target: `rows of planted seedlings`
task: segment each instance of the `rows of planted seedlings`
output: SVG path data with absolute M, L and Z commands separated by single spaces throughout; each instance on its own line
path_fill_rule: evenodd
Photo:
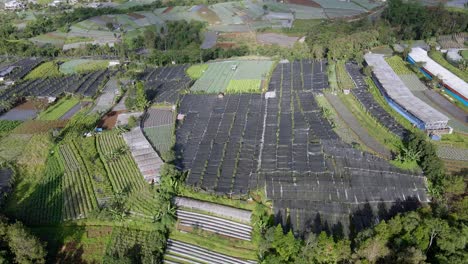
M 103 162 L 113 189 L 115 193 L 122 193 L 129 196 L 127 203 L 131 210 L 138 211 L 139 213 L 150 214 L 154 213 L 156 204 L 154 202 L 154 195 L 150 192 L 148 184 L 146 183 L 130 153 L 126 144 L 122 137 L 116 133 L 105 133 L 97 136 L 97 146 L 99 154 Z
M 64 220 L 68 220 L 84 218 L 93 210 L 97 208 L 97 201 L 95 196 L 91 179 L 75 147 L 72 143 L 59 145 L 60 155 L 64 162 L 64 173 L 62 186 L 64 202 Z

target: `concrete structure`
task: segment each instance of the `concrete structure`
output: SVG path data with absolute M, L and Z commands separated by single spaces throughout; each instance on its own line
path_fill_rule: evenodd
M 25 7 L 26 6 L 22 3 L 15 0 L 7 2 L 5 4 L 5 9 L 8 10 L 13 10 L 24 9 Z
M 468 106 L 468 84 L 463 80 L 436 62 L 431 59 L 428 55 L 426 50 L 419 48 L 413 48 L 408 56 L 408 61 L 413 64 L 417 62 L 421 62 L 424 64 L 421 70 L 432 78 L 432 77 L 436 76 L 440 79 L 441 83 L 452 96 L 465 105 Z
M 372 78 L 390 106 L 419 128 L 423 130 L 434 131 L 448 130 L 448 124 L 449 118 L 427 104 L 414 95 L 387 63 L 384 58 L 384 55 L 368 53 L 364 57 L 367 64 L 373 68 L 373 74 Z

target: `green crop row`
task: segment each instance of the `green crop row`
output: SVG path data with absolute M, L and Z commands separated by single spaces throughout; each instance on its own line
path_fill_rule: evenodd
M 59 70 L 59 68 L 56 61 L 49 61 L 44 63 L 43 63 L 34 69 L 23 78 L 26 80 L 41 79 L 51 77 L 58 77 L 62 76 L 62 74 Z
M 5 120 L 0 120 L 0 136 L 5 133 L 7 133 L 11 131 L 23 122 L 19 121 L 15 121 Z
M 260 93 L 261 91 L 261 80 L 255 80 L 249 79 L 247 80 L 231 80 L 228 85 L 225 92 L 228 93 Z
M 414 74 L 414 72 L 409 69 L 407 65 L 402 59 L 402 58 L 396 55 L 386 59 L 386 61 L 397 75 L 412 74 Z
M 137 166 L 123 138 L 117 133 L 111 132 L 113 133 L 104 133 L 97 136 L 97 146 L 101 159 L 103 162 L 113 189 L 117 193 L 123 193 L 128 195 L 127 205 L 131 210 L 147 216 L 152 215 L 157 211 L 155 200 L 155 196 L 151 191 L 148 183 L 146 183 Z
M 77 104 L 79 103 L 79 100 L 75 98 L 71 97 L 72 98 L 64 98 L 54 105 L 50 107 L 39 115 L 38 119 L 43 120 L 56 120 L 60 118 Z
M 62 189 L 64 196 L 64 220 L 67 220 L 84 218 L 92 211 L 97 208 L 97 201 L 94 194 L 93 185 L 90 176 L 73 143 L 60 145 L 60 155 L 64 162 L 65 168 L 64 172 Z
M 338 61 L 336 65 L 336 74 L 338 85 L 340 89 L 345 90 L 351 89 L 354 87 L 354 83 L 348 74 L 345 68 L 345 62 L 343 61 Z
M 174 142 L 173 133 L 174 135 L 174 124 L 169 124 L 171 125 L 167 125 L 156 127 L 145 128 L 144 131 L 145 135 L 155 149 L 160 153 L 165 153 L 170 150 Z

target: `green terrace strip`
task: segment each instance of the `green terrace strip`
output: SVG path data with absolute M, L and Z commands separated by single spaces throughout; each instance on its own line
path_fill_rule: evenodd
M 129 208 L 139 216 L 144 216 L 145 218 L 152 217 L 158 209 L 155 199 L 155 195 L 150 189 L 150 187 L 141 174 L 122 136 L 115 132 L 107 132 L 97 136 L 97 147 L 99 151 L 99 154 L 109 177 L 110 182 L 115 193 L 122 193 L 128 196 L 126 203 Z
M 65 74 L 70 74 L 83 73 L 96 71 L 108 69 L 107 68 L 109 64 L 109 61 L 105 60 L 100 60 L 80 59 L 76 59 L 74 60 L 70 60 L 65 62 L 60 65 L 60 72 L 64 73 Z
M 64 196 L 64 220 L 70 220 L 84 218 L 93 210 L 97 209 L 97 201 L 94 192 L 91 177 L 82 159 L 73 143 L 63 144 L 59 146 L 59 152 L 64 164 L 63 188 Z
M 208 68 L 208 64 L 200 64 L 198 65 L 193 65 L 188 68 L 186 72 L 188 72 L 187 73 L 191 79 L 195 80 L 199 79 Z
M 70 98 L 64 98 L 58 101 L 57 103 L 50 107 L 45 111 L 40 114 L 38 118 L 40 120 L 56 120 L 60 118 L 77 104 L 80 102 L 77 98 L 72 97 Z
M 357 143 L 359 144 L 359 148 L 369 152 L 372 152 L 359 138 L 357 134 L 350 128 L 348 126 L 345 121 L 341 118 L 333 107 L 328 101 L 325 96 L 317 96 L 316 99 L 317 104 L 321 107 L 324 117 L 327 118 L 332 125 L 334 130 L 339 136 L 342 140 L 349 144 L 353 145 Z
M 442 66 L 465 81 L 466 82 L 468 82 L 468 72 L 467 70 L 463 71 L 449 63 L 444 57 L 444 56 L 441 52 L 435 51 L 429 51 L 428 53 L 429 57 Z
M 347 89 L 351 89 L 354 87 L 354 83 L 353 81 L 348 74 L 345 68 L 345 62 L 343 61 L 339 61 L 335 64 L 336 66 L 336 74 L 339 88 L 343 90 Z
M 231 80 L 228 85 L 226 89 L 226 93 L 260 93 L 261 91 L 261 80 Z
M 63 168 L 57 154 L 50 155 L 49 150 L 52 145 L 50 136 L 46 133 L 40 133 L 33 135 L 11 135 L 5 139 L 11 136 L 20 136 L 24 141 L 11 141 L 12 145 L 4 144 L 9 142 L 1 141 L 0 148 L 6 145 L 10 150 L 9 155 L 14 157 L 18 165 L 18 176 L 15 180 L 15 188 L 9 196 L 4 211 L 8 214 L 28 224 L 57 223 L 62 220 L 62 209 L 63 201 L 61 185 L 61 181 L 63 173 Z M 7 159 L 3 154 L 0 149 L 0 157 Z M 17 152 L 12 154 L 11 152 Z
M 62 74 L 59 70 L 59 66 L 58 66 L 56 61 L 49 61 L 41 64 L 35 68 L 24 77 L 25 80 L 41 79 L 51 77 L 58 77 L 62 76 Z
M 252 81 L 255 80 L 259 83 L 257 87 L 258 91 L 262 90 L 260 86 L 261 82 L 267 80 L 271 69 L 274 65 L 274 61 L 264 60 L 233 60 L 229 61 L 211 62 L 205 71 L 192 87 L 191 90 L 196 93 L 214 93 L 227 92 L 238 93 L 245 90 L 251 92 L 253 91 L 253 84 L 257 85 L 257 83 Z M 236 81 L 246 81 L 244 82 L 238 82 Z M 234 84 L 230 82 L 235 81 Z
M 395 55 L 395 56 L 390 57 L 385 59 L 386 61 L 394 71 L 397 75 L 414 74 L 414 73 L 402 59 L 401 57 Z
M 23 122 L 19 121 L 15 121 L 5 120 L 0 120 L 0 137 L 4 134 L 6 134 L 14 129 Z
M 358 101 L 351 95 L 339 95 L 340 98 L 344 104 L 353 114 L 360 123 L 362 127 L 366 129 L 368 133 L 378 141 L 389 149 L 394 151 L 398 151 L 401 144 L 401 141 L 393 134 L 384 128 L 379 122 L 375 120 L 369 115 Z
M 197 230 L 192 233 L 187 233 L 173 230 L 170 235 L 170 239 L 171 239 L 191 244 L 216 252 L 241 259 L 245 259 L 256 260 L 257 256 L 256 245 L 251 242 L 245 241 L 246 240 L 231 239 L 206 232 Z

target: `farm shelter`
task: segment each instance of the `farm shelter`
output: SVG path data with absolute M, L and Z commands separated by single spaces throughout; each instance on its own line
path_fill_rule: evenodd
M 385 98 L 389 105 L 420 129 L 433 131 L 434 130 L 443 130 L 448 128 L 447 125 L 449 118 L 425 103 L 413 94 L 385 60 L 383 54 L 376 54 L 368 53 L 364 56 L 367 64 L 372 67 L 373 74 L 372 78 L 375 83 Z
M 433 60 L 428 56 L 427 51 L 421 48 L 417 47 L 412 49 L 408 56 L 408 61 L 413 64 L 418 62 L 422 62 L 424 66 L 420 69 L 432 77 L 436 76 L 440 78 L 441 83 L 450 93 L 455 95 L 454 97 L 459 101 L 468 107 L 468 84 L 463 80 L 439 64 Z

